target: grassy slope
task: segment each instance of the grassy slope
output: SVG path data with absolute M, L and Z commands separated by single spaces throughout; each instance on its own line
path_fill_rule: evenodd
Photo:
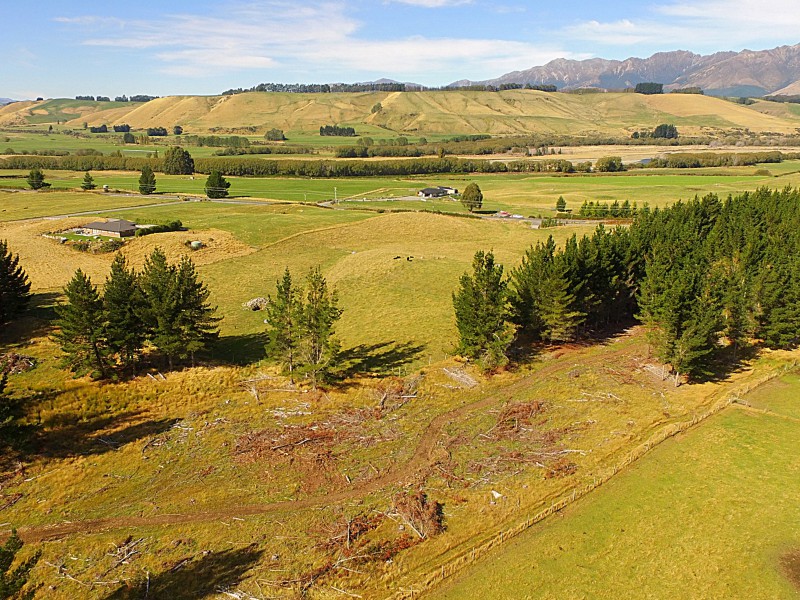
M 381 597 L 399 580 L 409 583 L 468 544 L 569 489 L 586 482 L 658 428 L 702 409 L 751 372 L 735 374 L 730 382 L 671 388 L 641 368 L 649 359 L 642 335 L 623 336 L 606 344 L 545 355 L 528 370 L 484 381 L 476 390 L 449 390 L 453 383 L 434 364 L 419 396 L 385 421 L 365 426 L 387 428 L 388 440 L 375 445 L 344 440 L 336 443 L 329 467 L 307 479 L 307 463 L 271 463 L 268 456 L 243 464 L 234 451 L 237 437 L 252 430 L 281 428 L 273 409 L 301 412 L 291 423 L 325 419 L 352 406 L 375 407 L 372 383 L 333 390 L 327 395 L 266 394 L 257 404 L 238 382 L 258 374 L 262 367 L 199 369 L 170 374 L 161 384 L 144 377 L 127 384 L 103 385 L 69 378 L 57 365 L 56 350 L 35 318 L 49 314 L 46 306 L 34 312 L 35 341 L 21 350 L 42 360 L 32 372 L 11 378 L 11 393 L 32 390 L 44 428 L 29 444 L 34 456 L 27 475 L 4 482 L 3 494 L 24 494 L 15 505 L 3 511 L 4 521 L 25 526 L 111 516 L 144 518 L 209 510 L 231 511 L 198 523 L 140 527 L 134 533 L 145 538 L 141 557 L 125 568 L 127 577 L 139 577 L 145 568 L 181 591 L 201 584 L 206 591 L 233 584 L 231 572 L 206 567 L 194 582 L 174 565 L 188 557 L 222 557 L 234 547 L 255 547 L 265 555 L 234 558 L 254 567 L 243 585 L 253 596 L 262 581 L 310 569 L 321 560 L 317 544 L 320 528 L 342 515 L 365 509 L 385 510 L 396 487 L 412 479 L 411 475 L 371 494 L 360 509 L 347 502 L 326 502 L 326 492 L 343 488 L 358 491 L 362 483 L 408 460 L 424 427 L 438 415 L 469 402 L 488 403 L 447 420 L 431 449 L 431 461 L 442 462 L 473 483 L 453 487 L 435 471 L 427 475 L 429 492 L 445 503 L 449 532 L 398 558 L 394 564 L 366 567 L 375 577 L 332 584 Z M 139 220 L 180 219 L 201 231 L 138 239 L 126 250 L 137 265 L 156 243 L 176 257 L 185 239 L 203 234 L 210 247 L 192 255 L 226 317 L 222 350 L 245 351 L 248 340 L 254 342 L 250 361 L 261 357 L 262 315 L 241 310 L 241 301 L 271 292 L 275 279 L 287 263 L 297 272 L 321 262 L 327 277 L 340 288 L 345 314 L 339 330 L 346 349 L 355 344 L 381 346 L 367 353 L 382 367 L 407 367 L 452 344 L 450 293 L 476 248 L 493 246 L 501 261 L 514 265 L 522 249 L 548 232 L 534 232 L 518 223 L 493 223 L 424 214 L 379 215 L 295 206 L 247 206 L 183 203 L 117 214 Z M 523 473 L 501 472 L 479 483 L 469 463 L 525 448 L 524 442 L 486 442 L 479 434 L 491 429 L 498 409 L 507 401 L 544 401 L 549 406 L 542 427 L 564 437 L 561 447 L 593 450 L 573 458 L 580 465 L 576 478 L 544 480 L 538 467 L 528 466 Z M 63 284 L 79 264 L 100 282 L 112 257 L 79 254 L 36 236 L 39 229 L 56 227 L 57 221 L 2 224 L 0 231 L 21 254 L 34 282 L 37 305 L 53 299 L 39 293 Z M 76 536 L 44 545 L 46 561 L 55 565 L 71 556 L 82 558 L 67 571 L 81 580 L 105 577 L 109 544 L 122 542 L 130 530 Z M 315 510 L 274 512 L 250 516 L 234 514 L 238 506 L 317 495 L 321 499 Z M 36 571 L 36 580 L 56 587 L 50 597 L 106 596 L 105 586 L 89 590 L 61 578 L 44 562 Z M 582 402 L 584 395 L 601 396 L 613 388 L 618 401 Z M 506 498 L 495 506 L 486 504 L 491 489 L 501 489 Z M 559 237 L 574 231 L 565 228 L 554 231 Z M 770 365 L 757 363 L 755 376 Z M 332 592 L 324 583 L 319 595 Z
M 16 113 L 9 109 L 0 114 L 0 122 L 43 122 L 71 116 L 70 126 L 79 126 L 86 120 L 92 125 L 125 121 L 136 128 L 182 124 L 187 130 L 202 131 L 213 127 L 230 128 L 254 127 L 261 131 L 274 127 L 301 134 L 314 134 L 321 124 L 352 124 L 372 136 L 387 132 L 441 134 L 472 133 L 515 134 L 536 132 L 566 134 L 600 133 L 617 135 L 666 122 L 674 123 L 685 132 L 697 132 L 704 128 L 748 128 L 753 131 L 794 132 L 798 119 L 792 111 L 769 114 L 753 108 L 706 96 L 672 94 L 660 96 L 645 96 L 634 94 L 594 94 L 580 95 L 512 90 L 500 93 L 478 92 L 433 92 L 326 94 L 249 93 L 225 97 L 202 97 L 180 96 L 162 98 L 140 105 L 119 106 L 115 103 L 81 103 L 76 101 L 58 100 L 24 106 Z M 372 115 L 371 109 L 379 101 L 384 110 Z
M 800 379 L 797 375 L 769 384 L 746 397 L 747 402 L 778 414 L 764 416 L 735 406 L 688 434 L 667 442 L 635 466 L 581 502 L 519 537 L 450 585 L 432 594 L 431 598 L 586 598 L 675 598 L 679 597 L 776 599 L 796 597 L 797 591 L 781 573 L 781 557 L 800 545 L 800 510 L 795 500 L 800 492 L 797 476 L 800 466 L 795 446 L 799 432 Z

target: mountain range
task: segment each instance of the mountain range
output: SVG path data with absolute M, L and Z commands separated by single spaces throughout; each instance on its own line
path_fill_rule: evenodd
M 456 87 L 479 84 L 493 85 L 520 84 L 554 85 L 560 89 L 594 88 L 611 89 L 629 88 L 644 82 L 664 83 L 666 90 L 698 86 L 708 94 L 722 96 L 759 96 L 773 94 L 800 94 L 800 44 L 761 51 L 721 52 L 709 55 L 701 55 L 682 50 L 657 53 L 648 58 L 630 58 L 621 61 L 598 58 L 583 60 L 556 59 L 543 66 L 508 73 L 497 78 L 480 82 L 464 80 L 450 84 Z

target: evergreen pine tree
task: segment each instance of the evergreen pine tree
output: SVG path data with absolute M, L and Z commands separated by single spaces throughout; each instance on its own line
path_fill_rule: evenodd
M 128 268 L 126 258 L 119 253 L 113 261 L 110 274 L 106 281 L 103 299 L 106 318 L 106 333 L 109 347 L 118 356 L 123 369 L 129 369 L 133 375 L 136 370 L 136 362 L 144 344 L 146 335 L 142 315 L 144 308 L 144 300 L 135 271 Z
M 565 212 L 566 208 L 566 202 L 563 196 L 559 196 L 559 197 L 556 203 L 556 212 L 561 213 Z
M 275 298 L 270 297 L 265 320 L 268 326 L 269 342 L 267 346 L 267 352 L 268 356 L 278 359 L 284 364 L 291 379 L 294 372 L 300 340 L 300 326 L 302 315 L 302 292 L 293 283 L 290 271 L 287 266 L 282 279 L 278 280 Z
M 148 339 L 166 358 L 170 369 L 172 369 L 174 359 L 180 355 L 183 349 L 183 340 L 179 327 L 179 295 L 176 270 L 174 266 L 169 265 L 162 249 L 156 247 L 146 260 L 140 278 L 140 286 L 143 296 L 141 316 Z
M 205 184 L 205 191 L 208 198 L 213 199 L 219 199 L 227 197 L 229 193 L 228 190 L 231 184 L 219 173 L 221 172 L 215 170 L 211 172 Z
M 540 291 L 541 295 L 539 305 L 542 324 L 542 338 L 548 341 L 568 341 L 575 338 L 578 327 L 582 324 L 585 314 L 575 308 L 575 296 L 571 291 L 570 281 L 563 266 L 563 261 L 559 260 L 553 263 L 546 276 L 541 282 Z
M 335 323 L 339 320 L 342 312 L 338 305 L 338 295 L 327 288 L 327 283 L 318 267 L 311 270 L 306 281 L 305 303 L 303 303 L 300 321 L 301 340 L 300 345 L 301 369 L 309 378 L 314 387 L 327 376 L 338 354 L 339 345 L 333 336 Z
M 34 555 L 24 561 L 15 568 L 11 569 L 18 553 L 23 548 L 23 543 L 17 534 L 16 530 L 12 530 L 11 536 L 0 549 L 0 599 L 32 600 L 36 590 L 23 591 L 29 577 L 30 572 L 36 564 L 41 556 L 41 551 L 37 551 Z
M 461 276 L 459 289 L 452 295 L 459 340 L 457 352 L 464 356 L 475 359 L 480 359 L 486 370 L 507 364 L 508 360 L 506 352 L 514 337 L 514 329 L 508 322 L 509 315 L 507 282 L 503 277 L 503 266 L 495 263 L 493 252 L 478 251 L 474 256 L 471 276 L 468 272 Z
M 105 378 L 109 372 L 110 354 L 105 333 L 103 303 L 96 288 L 88 277 L 79 269 L 64 290 L 68 303 L 56 308 L 58 317 L 56 324 L 60 329 L 54 336 L 65 355 L 64 364 L 78 376 L 89 374 L 94 378 Z
M 94 189 L 98 186 L 94 183 L 94 179 L 91 175 L 89 171 L 87 171 L 84 176 L 83 182 L 81 184 L 81 188 L 85 191 L 89 191 Z
M 195 360 L 195 353 L 207 349 L 212 342 L 217 339 L 219 331 L 217 325 L 221 319 L 215 316 L 216 308 L 210 306 L 208 301 L 210 293 L 205 284 L 198 279 L 194 264 L 188 257 L 183 256 L 176 269 L 176 277 L 178 328 L 181 339 L 181 351 L 178 355 L 182 358 L 190 357 L 193 367 Z
M 44 188 L 50 187 L 50 183 L 45 182 L 45 177 L 41 170 L 37 167 L 32 168 L 30 171 L 26 181 L 32 190 L 38 190 Z
M 761 285 L 762 313 L 760 317 L 761 325 L 760 334 L 768 348 L 777 349 L 790 349 L 800 343 L 800 271 L 800 262 L 795 258 L 775 253 L 771 256 L 768 264 L 763 267 L 765 271 Z
M 148 165 L 143 165 L 139 181 L 139 192 L 143 195 L 148 195 L 154 193 L 156 189 L 156 179 L 152 168 Z
M 0 240 L 0 325 L 4 324 L 22 311 L 26 307 L 29 300 L 30 283 L 25 272 L 19 265 L 19 256 L 11 254 L 6 240 Z

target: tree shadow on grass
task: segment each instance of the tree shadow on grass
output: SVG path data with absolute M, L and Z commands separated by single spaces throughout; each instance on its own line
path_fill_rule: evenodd
M 48 333 L 56 316 L 55 308 L 61 295 L 60 293 L 39 293 L 31 295 L 27 310 L 13 321 L 0 327 L 0 347 L 16 346 L 36 337 L 39 337 Z
M 728 380 L 733 374 L 738 373 L 746 369 L 757 356 L 761 348 L 755 345 L 751 345 L 741 346 L 737 348 L 731 345 L 717 349 L 708 364 L 706 373 L 699 374 L 692 378 L 692 381 L 698 383 L 715 382 L 719 383 Z
M 81 420 L 76 418 L 68 419 L 55 418 L 44 424 L 33 424 L 9 425 L 3 428 L 0 443 L 1 450 L 0 467 L 6 469 L 17 461 L 29 461 L 35 458 L 62 459 L 71 457 L 97 455 L 116 450 L 130 443 L 168 431 L 175 423 L 175 419 L 147 419 L 145 411 L 131 411 L 117 415 L 107 415 Z
M 197 557 L 185 563 L 178 562 L 176 566 L 143 580 L 123 586 L 107 596 L 104 600 L 137 600 L 145 598 L 152 600 L 197 599 L 215 596 L 236 587 L 244 578 L 246 574 L 261 558 L 264 550 L 258 550 L 254 545 L 246 548 L 226 550 Z
M 216 361 L 223 361 L 227 363 L 241 366 L 245 366 L 256 363 L 264 359 L 266 354 L 265 347 L 268 341 L 268 336 L 262 332 L 255 333 L 220 337 L 211 352 L 211 358 Z
M 418 345 L 407 343 L 384 342 L 371 345 L 359 345 L 341 352 L 337 360 L 341 366 L 338 370 L 341 377 L 347 377 L 362 373 L 371 373 L 381 375 L 389 375 L 395 370 L 408 364 L 419 358 L 425 349 L 425 345 Z

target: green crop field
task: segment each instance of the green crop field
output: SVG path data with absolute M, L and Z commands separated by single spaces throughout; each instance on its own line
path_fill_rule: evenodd
M 800 551 L 800 507 L 796 501 L 800 493 L 800 459 L 795 447 L 800 431 L 800 376 L 791 375 L 762 387 L 742 400 L 766 414 L 735 405 L 689 433 L 666 442 L 639 463 L 557 517 L 529 530 L 455 581 L 432 594 L 430 598 L 743 598 L 762 599 L 797 598 L 800 582 L 796 558 L 791 573 L 790 559 Z

